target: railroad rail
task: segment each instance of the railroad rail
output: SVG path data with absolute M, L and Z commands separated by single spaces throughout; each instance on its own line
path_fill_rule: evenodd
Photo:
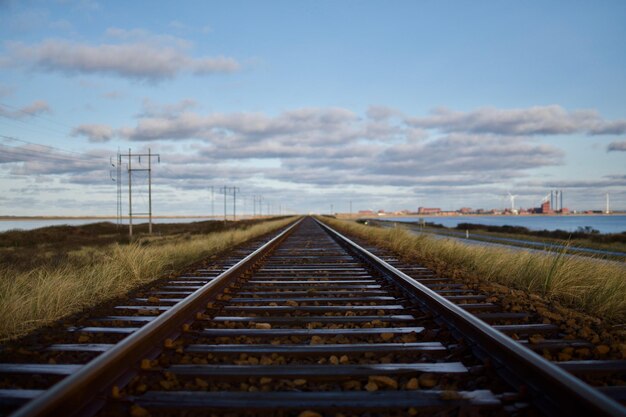
M 505 335 L 555 331 L 547 326 L 528 324 L 489 325 L 478 317 L 495 317 L 490 303 L 455 282 L 431 276 L 425 268 L 401 265 L 394 259 L 385 260 L 315 219 L 305 217 L 258 248 L 248 247 L 220 266 L 179 277 L 114 310 L 124 313 L 90 318 L 86 324 L 67 329 L 74 342 L 38 346 L 48 352 L 35 364 L 24 359 L 33 355 L 17 352 L 17 362 L 0 364 L 0 378 L 10 375 L 18 380 L 12 385 L 6 377 L 0 388 L 0 407 L 15 416 L 92 415 L 249 415 L 316 413 L 376 413 L 380 415 L 479 415 L 626 416 L 625 407 L 571 374 L 585 366 L 557 366 Z M 612 369 L 624 369 L 624 361 L 613 361 Z

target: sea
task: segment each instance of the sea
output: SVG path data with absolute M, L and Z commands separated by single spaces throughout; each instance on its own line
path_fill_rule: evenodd
M 456 216 L 452 217 L 426 216 L 422 217 L 424 221 L 441 224 L 447 227 L 455 227 L 460 223 L 471 223 L 500 226 L 504 225 L 521 226 L 534 230 L 557 230 L 574 231 L 581 227 L 589 226 L 601 233 L 620 233 L 626 231 L 626 215 L 581 215 L 551 216 L 533 215 L 531 216 Z M 27 230 L 56 225 L 81 225 L 104 221 L 115 222 L 115 218 L 103 219 L 53 219 L 31 220 L 12 220 L 0 221 L 0 232 L 14 229 Z M 211 220 L 211 216 L 206 218 L 163 218 L 153 219 L 153 223 L 186 223 L 198 221 Z M 419 222 L 421 217 L 381 217 L 380 220 L 390 220 L 402 222 Z M 146 219 L 136 219 L 136 223 L 146 223 Z
M 549 216 L 536 215 L 526 216 L 501 216 L 462 216 L 446 217 L 434 216 L 414 217 L 410 218 L 404 217 L 380 217 L 379 220 L 389 220 L 401 222 L 420 222 L 420 218 L 427 222 L 435 223 L 448 227 L 455 227 L 460 223 L 468 223 L 499 226 L 509 225 L 526 227 L 531 230 L 562 230 L 571 232 L 575 231 L 580 227 L 590 227 L 602 233 L 620 233 L 626 231 L 626 215 L 573 215 L 557 216 L 553 215 Z
M 60 225 L 66 225 L 75 226 L 101 222 L 116 222 L 116 218 L 100 218 L 98 219 L 61 219 L 21 220 L 4 220 L 0 221 L 0 232 L 11 230 L 31 230 L 44 227 Z M 153 219 L 153 223 L 186 223 L 216 219 L 212 217 L 207 217 L 205 218 L 159 218 Z M 133 223 L 136 224 L 147 223 L 147 219 L 134 219 Z M 127 220 L 125 220 L 122 225 L 128 225 Z

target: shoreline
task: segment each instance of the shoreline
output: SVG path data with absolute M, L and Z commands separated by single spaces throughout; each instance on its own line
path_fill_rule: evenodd
M 387 214 L 379 216 L 377 215 L 358 215 L 354 214 L 352 215 L 345 213 L 339 213 L 335 216 L 339 218 L 385 219 L 402 218 L 416 219 L 423 218 L 457 218 L 470 217 L 474 218 L 491 217 L 513 218 L 524 217 L 595 217 L 604 216 L 608 217 L 615 216 L 622 216 L 626 215 L 626 211 L 618 211 L 620 212 L 602 213 L 580 213 L 558 214 L 519 214 L 515 215 L 505 214 L 465 214 L 445 215 L 427 214 L 423 215 L 415 214 L 405 215 Z
M 558 214 L 520 214 L 516 215 L 502 214 L 468 214 L 446 215 L 438 215 L 434 214 L 422 215 L 415 214 L 405 215 L 386 214 L 382 216 L 372 215 L 363 215 L 344 213 L 337 213 L 336 216 L 342 218 L 355 218 L 374 219 L 397 218 L 435 218 L 480 217 L 505 217 L 509 218 L 524 217 L 571 217 L 622 216 L 626 215 L 626 211 L 621 212 L 601 213 L 580 213 Z M 27 221 L 50 220 L 115 220 L 116 216 L 104 216 L 100 215 L 86 216 L 19 216 L 1 215 L 0 221 Z M 160 215 L 151 217 L 154 219 L 212 219 L 210 218 L 222 219 L 223 215 Z M 148 216 L 133 216 L 133 219 L 148 219 Z M 128 220 L 129 216 L 122 216 L 121 220 Z M 249 217 L 249 215 L 244 215 L 244 217 Z

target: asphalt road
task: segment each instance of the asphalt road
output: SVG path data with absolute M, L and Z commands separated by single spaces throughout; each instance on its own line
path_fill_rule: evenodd
M 471 232 L 468 239 L 465 232 L 452 230 L 445 230 L 423 229 L 415 225 L 408 223 L 398 223 L 384 220 L 375 222 L 386 227 L 393 227 L 392 225 L 399 224 L 407 228 L 414 233 L 425 233 L 441 237 L 452 238 L 471 245 L 502 247 L 510 249 L 528 250 L 540 252 L 560 252 L 565 250 L 569 254 L 585 254 L 611 257 L 626 260 L 626 253 L 622 252 L 602 250 L 575 246 L 565 246 L 556 244 L 544 243 L 521 239 L 498 237 Z

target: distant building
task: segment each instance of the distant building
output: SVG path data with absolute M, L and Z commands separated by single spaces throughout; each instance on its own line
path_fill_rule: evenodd
M 360 215 L 374 215 L 375 213 L 371 210 L 359 210 L 358 213 Z
M 418 214 L 425 215 L 438 214 L 442 211 L 441 210 L 440 208 L 431 208 L 419 207 L 418 210 Z
M 554 212 L 551 207 L 550 200 L 545 200 L 547 201 L 542 202 L 540 207 L 530 209 L 529 211 L 534 214 L 554 214 Z
M 472 209 L 467 207 L 463 207 L 459 209 L 459 213 L 464 214 L 468 214 L 472 213 Z

